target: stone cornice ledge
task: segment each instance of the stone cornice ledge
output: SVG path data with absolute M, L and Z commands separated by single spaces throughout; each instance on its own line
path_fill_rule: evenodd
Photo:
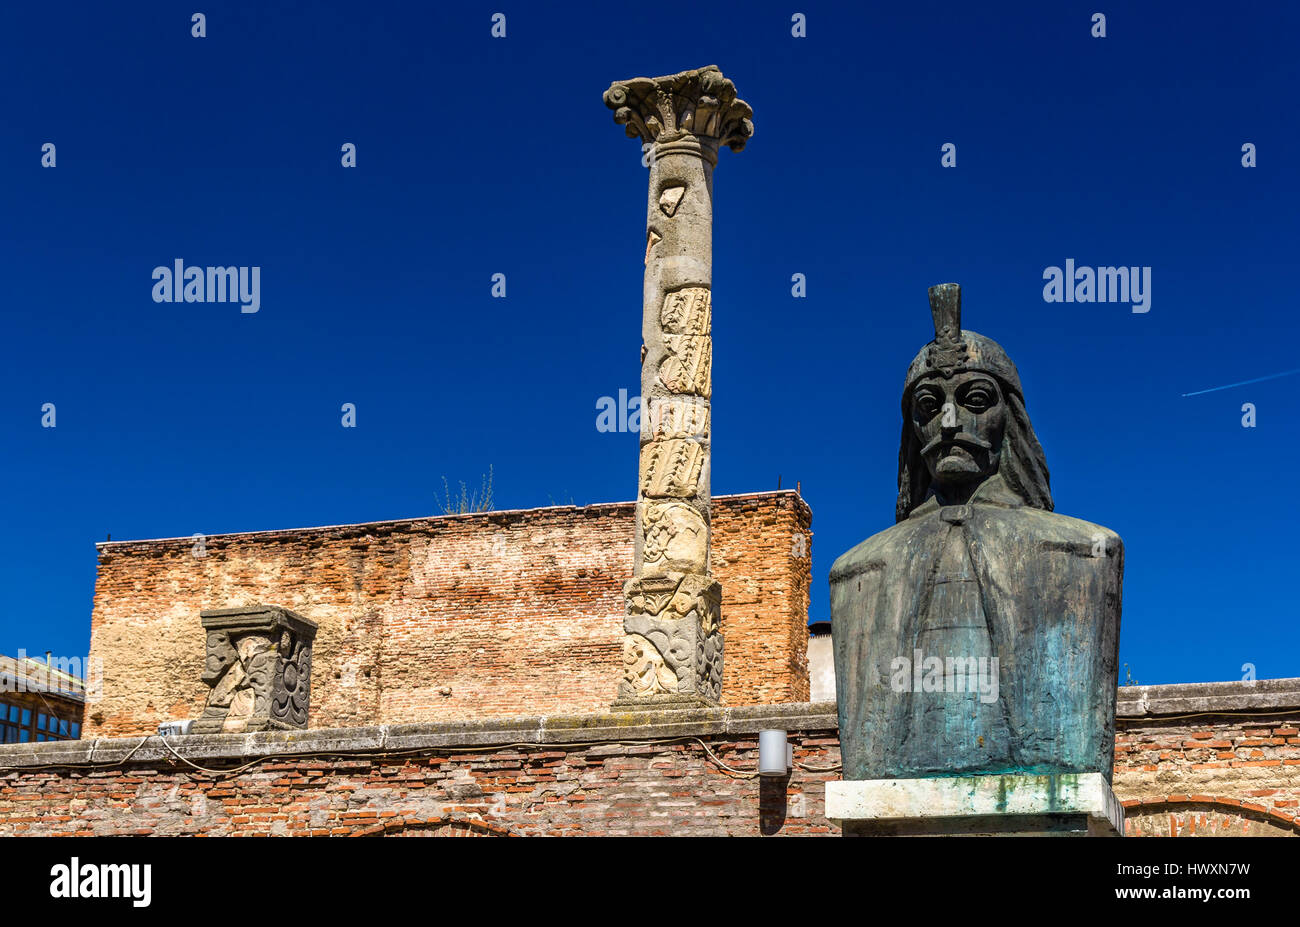
M 1176 715 L 1207 714 L 1225 714 L 1279 711 L 1290 709 L 1300 710 L 1300 677 L 1242 681 L 1155 685 L 1149 686 L 1124 686 L 1119 688 L 1116 713 L 1120 721 Z
M 439 722 L 238 734 L 206 734 L 168 737 L 165 745 L 159 736 L 102 739 L 0 746 L 0 772 L 41 767 L 99 767 L 129 763 L 133 765 L 179 764 L 167 745 L 186 759 L 199 764 L 226 761 L 245 762 L 255 758 L 309 754 L 372 754 L 520 745 L 555 746 L 751 734 L 767 729 L 835 734 L 838 728 L 835 702 L 823 702 L 660 711 L 509 718 L 466 722 Z
M 503 746 L 514 744 L 563 745 L 751 734 L 770 729 L 837 735 L 838 726 L 835 702 L 726 707 L 704 709 L 505 718 L 481 721 L 416 723 L 299 731 L 175 736 L 166 740 L 180 755 L 194 762 L 247 761 L 254 758 L 311 754 L 365 754 Z M 1229 682 L 1120 687 L 1116 712 L 1121 722 L 1188 714 L 1224 714 L 1300 710 L 1300 678 Z M 0 745 L 0 772 L 53 766 L 78 767 L 138 764 L 179 763 L 158 736 Z

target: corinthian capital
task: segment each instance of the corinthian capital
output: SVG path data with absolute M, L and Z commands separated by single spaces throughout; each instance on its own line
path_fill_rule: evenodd
M 613 110 L 616 123 L 626 125 L 626 136 L 648 143 L 667 143 L 691 135 L 711 142 L 714 148 L 726 145 L 734 151 L 740 151 L 753 133 L 752 110 L 748 104 L 737 98 L 734 85 L 715 65 L 671 75 L 653 78 L 637 78 L 613 83 L 604 95 L 604 103 Z

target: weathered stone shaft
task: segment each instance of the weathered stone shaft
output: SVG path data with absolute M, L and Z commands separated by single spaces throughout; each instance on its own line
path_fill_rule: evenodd
M 721 589 L 710 573 L 710 471 L 712 174 L 721 144 L 739 150 L 752 132 L 751 111 L 716 67 L 651 79 L 641 78 L 612 85 L 604 97 L 630 136 L 642 139 L 649 170 L 643 299 L 640 456 L 633 578 L 625 584 L 624 674 L 618 700 L 675 698 L 716 705 L 720 698 L 722 672 Z
M 711 288 L 712 152 L 691 138 L 651 153 L 646 262 L 643 289 L 643 357 L 641 374 L 642 416 L 635 564 L 634 576 L 662 576 L 674 571 L 709 574 L 709 398 L 711 394 Z

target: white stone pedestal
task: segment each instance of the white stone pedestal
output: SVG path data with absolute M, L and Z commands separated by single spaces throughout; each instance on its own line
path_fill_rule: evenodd
M 842 826 L 845 836 L 1075 835 L 1080 836 L 1121 836 L 1124 832 L 1124 810 L 1102 773 L 1033 775 L 1020 774 L 828 782 L 826 790 L 826 817 Z

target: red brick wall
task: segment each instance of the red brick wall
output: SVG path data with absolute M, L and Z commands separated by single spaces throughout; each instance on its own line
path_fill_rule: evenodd
M 31 746 L 0 748 L 0 835 L 116 835 L 120 833 L 268 833 L 272 835 L 337 835 L 466 833 L 470 835 L 761 835 L 814 836 L 840 832 L 824 816 L 824 788 L 839 775 L 840 749 L 828 706 L 819 706 L 818 722 L 801 731 L 792 715 L 749 726 L 789 728 L 797 766 L 790 779 L 768 780 L 724 770 L 753 771 L 758 763 L 758 731 L 703 736 L 719 764 L 692 738 L 662 742 L 426 749 L 401 757 L 273 757 L 233 776 L 206 774 L 160 757 L 157 747 L 145 761 L 91 770 L 68 768 L 3 768 L 11 755 L 31 753 Z M 1227 718 L 1223 723 L 1141 725 L 1120 734 L 1114 786 L 1125 806 L 1130 836 L 1294 835 L 1300 832 L 1300 742 L 1278 718 L 1245 723 Z M 1227 754 L 1223 741 L 1251 759 L 1225 759 L 1187 779 L 1206 751 Z M 225 758 L 197 758 L 200 766 L 247 763 L 257 756 L 236 745 Z M 123 740 L 98 748 L 101 759 L 134 748 L 140 741 Z M 374 737 L 373 731 L 339 732 L 338 742 Z M 528 731 L 496 737 L 529 739 Z M 174 738 L 180 750 L 187 750 L 187 738 Z M 628 727 L 629 741 L 644 734 Z
M 161 720 L 197 717 L 207 690 L 201 683 L 204 639 L 198 620 L 201 609 L 259 603 L 287 607 L 319 623 L 313 665 L 311 727 L 600 711 L 614 699 L 620 670 L 622 586 L 632 567 L 633 504 L 626 503 L 477 514 L 374 524 L 207 537 L 204 557 L 194 557 L 190 538 L 102 544 L 92 619 L 91 657 L 103 660 L 103 698 L 87 708 L 85 737 L 148 734 Z M 731 705 L 802 701 L 807 699 L 806 629 L 810 558 L 794 536 L 810 537 L 811 511 L 798 495 L 789 491 L 714 498 L 712 568 L 722 584 L 726 658 L 722 700 Z
M 496 722 L 271 735 L 275 756 L 255 738 L 233 735 L 172 739 L 191 761 L 205 767 L 255 765 L 230 776 L 198 772 L 173 759 L 155 738 L 74 744 L 0 746 L 0 835 L 160 833 L 165 834 L 479 834 L 566 835 L 575 834 L 824 835 L 839 832 L 824 817 L 824 787 L 840 761 L 833 704 L 762 706 L 705 712 L 668 713 L 632 724 L 622 715 L 519 719 Z M 1129 835 L 1300 834 L 1300 742 L 1290 721 L 1294 711 L 1273 716 L 1120 721 L 1114 787 L 1126 810 Z M 788 779 L 754 779 L 759 729 L 788 729 L 797 767 Z M 520 746 L 549 735 L 562 742 Z M 94 770 L 55 764 L 102 763 Z M 326 753 L 330 755 L 292 757 L 285 753 Z M 718 758 L 708 756 L 696 735 Z
M 1251 835 L 1300 831 L 1300 731 L 1297 727 L 1300 715 L 1294 713 L 1238 718 L 1220 716 L 1163 720 L 1122 721 L 1117 732 L 1114 789 L 1124 801 L 1129 835 L 1172 836 Z
M 733 777 L 706 761 L 698 744 L 601 749 L 551 748 L 387 760 L 347 759 L 266 763 L 229 781 L 198 773 L 153 768 L 75 773 L 0 774 L 0 835 L 238 834 L 299 835 L 353 835 L 381 830 L 423 832 L 432 827 L 527 835 L 688 835 L 829 834 L 832 829 L 821 815 L 825 775 L 805 777 L 775 789 L 769 783 Z M 753 767 L 757 761 L 755 739 L 713 746 L 727 762 Z M 797 757 L 811 765 L 829 765 L 839 754 L 832 743 L 797 743 Z
M 837 774 L 799 770 L 787 781 L 733 775 L 709 758 L 698 741 L 686 739 L 676 743 L 551 745 L 440 749 L 403 757 L 272 758 L 234 776 L 216 776 L 155 758 L 118 768 L 4 770 L 5 755 L 15 749 L 0 747 L 0 835 L 122 835 L 126 834 L 285 835 L 455 834 L 578 835 L 826 835 L 837 831 L 823 817 L 824 783 Z M 838 738 L 823 730 L 791 733 L 796 762 L 818 769 L 839 763 Z M 705 735 L 703 739 L 725 765 L 752 771 L 758 765 L 756 732 L 737 735 Z M 245 754 L 224 759 L 231 766 L 250 761 Z M 128 749 L 140 741 L 113 742 Z M 199 765 L 215 765 L 216 759 L 198 759 Z M 186 738 L 173 741 L 185 751 Z

